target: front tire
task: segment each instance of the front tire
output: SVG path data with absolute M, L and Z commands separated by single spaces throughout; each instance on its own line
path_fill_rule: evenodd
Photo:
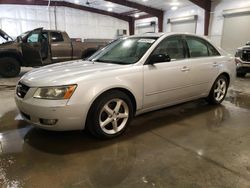
M 0 74 L 4 77 L 8 78 L 13 77 L 15 77 L 19 75 L 21 68 L 19 63 L 16 59 L 9 57 L 4 57 L 6 58 L 1 58 L 0 61 Z
M 129 124 L 133 116 L 133 106 L 131 101 L 129 97 L 123 92 L 114 90 L 103 94 L 99 97 L 96 100 L 93 104 L 89 112 L 87 119 L 87 128 L 94 136 L 105 139 L 109 138 L 113 138 L 121 134 L 125 131 Z
M 227 76 L 222 75 L 218 77 L 214 83 L 210 91 L 209 95 L 207 99 L 210 104 L 218 104 L 222 103 L 222 102 L 225 98 L 227 93 L 229 82 L 227 78 L 225 77 Z

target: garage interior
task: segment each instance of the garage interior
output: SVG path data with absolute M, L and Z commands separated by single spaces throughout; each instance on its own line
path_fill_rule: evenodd
M 116 138 L 108 140 L 100 140 L 93 137 L 86 131 L 54 132 L 36 128 L 22 119 L 17 108 L 14 100 L 16 84 L 23 74 L 38 67 L 22 67 L 21 72 L 18 77 L 10 78 L 0 77 L 0 187 L 7 187 L 103 187 L 233 187 L 250 187 L 250 181 L 250 115 L 250 73 L 243 78 L 237 78 L 234 84 L 230 87 L 224 102 L 217 106 L 209 105 L 204 99 L 189 102 L 138 116 L 132 122 L 124 134 Z M 66 31 L 71 39 L 77 41 L 92 41 L 96 42 L 111 41 L 120 37 L 151 32 L 186 32 L 208 37 L 215 44 L 234 56 L 238 48 L 245 45 L 250 39 L 250 0 L 63 0 L 54 1 L 34 0 L 0 0 L 0 28 L 13 38 L 27 31 L 42 27 L 46 29 Z

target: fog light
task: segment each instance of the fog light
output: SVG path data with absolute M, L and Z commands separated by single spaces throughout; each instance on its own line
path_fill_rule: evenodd
M 40 119 L 40 123 L 44 125 L 55 125 L 56 124 L 58 120 L 56 119 Z

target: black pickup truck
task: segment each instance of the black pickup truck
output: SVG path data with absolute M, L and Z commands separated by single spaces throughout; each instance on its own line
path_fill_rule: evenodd
M 248 42 L 247 42 L 246 46 L 245 46 L 238 48 L 235 56 L 236 58 L 237 72 L 237 76 L 240 77 L 246 77 L 244 76 L 248 73 L 250 73 L 250 41 Z
M 0 74 L 4 77 L 13 77 L 18 75 L 22 66 L 26 67 L 30 67 L 41 66 L 59 62 L 67 61 L 77 59 L 86 58 L 108 43 L 108 41 L 103 41 L 95 42 L 97 41 L 83 42 L 75 42 L 71 41 L 71 40 L 66 32 L 54 30 L 46 30 L 42 28 L 38 28 L 24 33 L 23 33 L 14 40 L 6 33 L 0 29 L 0 37 L 2 42 L 0 45 Z

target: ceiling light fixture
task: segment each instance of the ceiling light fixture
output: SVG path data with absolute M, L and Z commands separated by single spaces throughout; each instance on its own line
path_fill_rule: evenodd
M 75 5 L 76 4 L 79 4 L 80 1 L 78 0 L 74 0 Z
M 141 16 L 139 14 L 135 14 L 134 16 L 135 18 L 139 18 Z
M 112 12 L 113 10 L 114 9 L 110 7 L 109 9 L 108 7 L 108 12 Z
M 177 6 L 173 6 L 172 8 L 171 6 L 171 10 L 177 10 L 179 8 Z
M 170 6 L 179 6 L 181 4 L 178 2 L 174 2 L 170 3 Z
M 142 0 L 143 2 L 147 2 L 149 0 Z

